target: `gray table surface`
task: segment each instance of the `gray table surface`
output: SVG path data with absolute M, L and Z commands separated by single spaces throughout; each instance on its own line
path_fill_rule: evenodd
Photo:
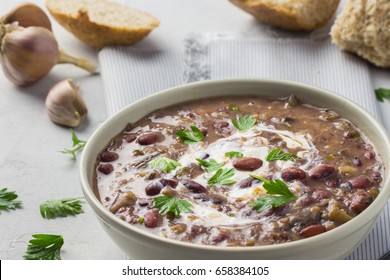
M 56 83 L 69 77 L 81 85 L 81 91 L 89 110 L 88 118 L 76 131 L 81 139 L 87 139 L 91 134 L 106 118 L 106 112 L 103 95 L 103 87 L 100 75 L 90 76 L 85 72 L 69 65 L 59 65 L 54 67 L 49 75 L 34 85 L 22 88 L 14 86 L 0 73 L 0 187 L 16 191 L 23 203 L 23 207 L 14 211 L 0 211 L 0 259 L 22 259 L 32 234 L 41 233 L 62 234 L 65 242 L 62 252 L 62 259 L 123 259 L 123 255 L 102 229 L 89 206 L 84 202 L 85 213 L 74 217 L 60 218 L 53 220 L 46 220 L 41 217 L 39 211 L 39 204 L 49 199 L 57 199 L 82 196 L 78 175 L 78 161 L 58 152 L 64 148 L 72 146 L 69 129 L 51 123 L 45 111 L 45 98 L 48 90 Z M 252 17 L 242 12 L 225 0 L 166 0 L 162 1 L 148 0 L 141 1 L 129 0 L 119 1 L 149 12 L 161 20 L 161 25 L 136 47 L 180 48 L 184 37 L 190 32 L 235 32 L 256 34 L 261 27 Z M 53 20 L 53 28 L 60 46 L 71 53 L 83 56 L 97 63 L 97 51 L 80 42 Z M 390 87 L 389 71 L 373 68 L 372 70 L 375 87 Z M 380 104 L 385 127 L 390 131 L 390 101 Z M 0 15 L 4 14 L 22 0 L 2 0 L 0 6 Z M 37 0 L 33 2 L 44 8 L 44 0 Z

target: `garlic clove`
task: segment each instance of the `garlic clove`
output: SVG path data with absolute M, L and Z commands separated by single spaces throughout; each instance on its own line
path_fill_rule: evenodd
M 68 79 L 58 83 L 50 90 L 48 94 L 45 102 L 47 111 L 49 117 L 54 123 L 70 127 L 75 127 L 79 125 L 83 120 L 87 113 L 87 108 L 79 92 L 79 88 L 72 81 Z
M 18 22 L 20 26 L 25 27 L 36 26 L 43 27 L 51 31 L 51 24 L 50 20 L 44 11 L 38 6 L 32 3 L 24 3 L 19 5 L 12 10 L 4 16 L 1 20 L 4 24 L 10 24 L 14 22 Z

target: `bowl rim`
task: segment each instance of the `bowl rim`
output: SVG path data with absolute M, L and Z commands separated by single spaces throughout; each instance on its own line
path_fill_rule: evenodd
M 81 155 L 79 167 L 79 175 L 83 192 L 87 201 L 95 212 L 95 214 L 116 230 L 126 235 L 130 232 L 163 244 L 204 251 L 241 253 L 249 252 L 276 251 L 302 247 L 314 247 L 319 244 L 325 244 L 350 234 L 358 230 L 363 227 L 373 219 L 378 217 L 390 196 L 390 176 L 385 177 L 382 183 L 382 189 L 378 196 L 370 206 L 356 217 L 342 225 L 324 233 L 308 238 L 282 243 L 249 247 L 244 246 L 236 247 L 226 247 L 211 245 L 197 244 L 161 237 L 148 231 L 135 227 L 128 223 L 120 219 L 103 206 L 94 193 L 92 187 L 88 182 L 88 174 L 86 158 L 91 154 L 96 154 L 93 150 L 93 144 L 103 131 L 107 130 L 111 124 L 119 120 L 121 115 L 128 114 L 132 107 L 141 106 L 154 100 L 157 96 L 164 95 L 177 91 L 185 91 L 195 87 L 204 87 L 217 86 L 223 84 L 243 84 L 250 83 L 287 86 L 319 93 L 327 98 L 336 100 L 335 103 L 347 103 L 352 106 L 351 110 L 361 113 L 369 121 L 376 132 L 382 137 L 384 144 L 388 149 L 387 153 L 390 154 L 390 138 L 386 130 L 372 114 L 353 101 L 329 90 L 314 86 L 297 82 L 277 79 L 259 78 L 231 78 L 227 79 L 219 79 L 196 82 L 177 86 L 157 92 L 136 101 L 128 105 L 110 117 L 99 126 L 93 133 L 87 142 Z M 182 102 L 172 102 L 171 105 L 178 104 Z M 360 223 L 363 219 L 367 223 Z M 346 226 L 351 229 L 345 230 Z M 386 168 L 384 172 L 389 172 Z

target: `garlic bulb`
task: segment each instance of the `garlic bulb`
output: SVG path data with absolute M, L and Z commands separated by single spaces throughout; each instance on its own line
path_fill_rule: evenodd
M 70 80 L 65 80 L 58 83 L 50 90 L 48 94 L 45 102 L 48 115 L 51 120 L 52 121 L 57 124 L 71 127 L 75 127 L 79 125 L 87 114 L 87 108 L 79 92 L 79 88 Z
M 54 65 L 61 63 L 71 63 L 92 73 L 96 70 L 95 65 L 85 59 L 72 56 L 60 50 L 57 42 L 52 32 L 46 28 L 42 27 L 31 26 L 26 28 L 19 26 L 17 22 L 10 24 L 0 25 L 0 60 L 2 65 L 3 71 L 10 81 L 21 86 L 27 85 L 39 80 L 48 74 Z
M 26 27 L 33 26 L 37 26 L 44 27 L 51 30 L 51 24 L 50 20 L 44 11 L 38 6 L 32 3 L 24 3 L 17 6 L 3 17 L 0 19 L 0 23 L 6 24 L 10 24 L 14 22 L 18 22 L 19 26 Z

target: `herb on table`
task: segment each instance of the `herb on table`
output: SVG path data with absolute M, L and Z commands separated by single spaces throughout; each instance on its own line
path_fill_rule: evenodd
M 390 89 L 380 88 L 379 88 L 375 90 L 375 94 L 378 101 L 380 102 L 384 102 L 384 99 L 386 99 L 390 100 Z
M 45 202 L 40 205 L 40 212 L 42 217 L 48 219 L 53 219 L 59 217 L 66 217 L 69 215 L 76 215 L 84 212 L 80 203 L 81 203 L 80 198 L 67 198 L 69 199 L 55 200 L 49 200 Z
M 165 157 L 159 157 L 150 161 L 149 164 L 151 168 L 158 169 L 162 171 L 164 173 L 168 173 L 174 170 L 179 166 L 181 166 L 181 165 L 178 161 Z
M 214 172 L 215 171 L 221 168 L 224 164 L 224 162 L 218 163 L 216 160 L 212 159 L 207 160 L 203 160 L 199 158 L 196 158 L 196 159 L 201 165 L 205 167 L 208 173 Z
M 243 154 L 241 152 L 233 151 L 229 151 L 231 152 L 226 152 L 225 155 L 226 156 L 232 159 L 235 158 L 239 158 L 243 157 Z
M 282 160 L 286 161 L 290 160 L 293 161 L 297 159 L 297 156 L 292 154 L 283 152 L 281 149 L 277 148 L 273 150 L 267 155 L 266 160 L 269 162 L 278 160 Z
M 234 167 L 230 169 L 220 169 L 209 179 L 207 183 L 210 185 L 227 185 L 234 184 L 236 181 L 229 179 L 235 175 Z
M 68 149 L 64 149 L 63 151 L 60 151 L 65 154 L 71 154 L 74 159 L 76 158 L 76 154 L 77 152 L 82 150 L 86 144 L 87 142 L 88 141 L 81 140 L 78 138 L 74 130 L 72 129 L 70 129 L 72 134 L 72 138 L 73 144 L 72 148 Z
M 184 144 L 192 144 L 196 143 L 200 141 L 204 138 L 204 136 L 200 130 L 196 126 L 192 126 L 190 127 L 192 131 L 186 130 L 183 129 L 176 132 L 176 136 L 177 136 L 181 139 Z
M 173 213 L 176 217 L 180 215 L 181 212 L 185 212 L 187 213 L 191 212 L 193 205 L 187 201 L 169 196 L 160 196 L 154 198 L 154 208 L 159 208 L 160 210 L 160 214 L 165 214 L 169 212 Z
M 286 184 L 281 180 L 278 179 L 271 181 L 253 174 L 250 174 L 250 176 L 263 182 L 263 186 L 266 191 L 269 195 L 263 196 L 258 197 L 255 201 L 248 205 L 250 206 L 259 212 L 265 211 L 269 208 L 274 207 L 279 207 L 284 205 L 297 198 L 288 188 Z
M 230 105 L 229 108 L 230 112 L 231 111 L 237 112 L 241 110 L 240 109 L 237 105 Z
M 250 128 L 256 124 L 256 120 L 251 116 L 242 116 L 237 119 L 233 119 L 232 122 L 233 124 L 238 130 L 243 131 L 249 130 Z
M 64 243 L 63 237 L 61 235 L 41 234 L 35 234 L 31 236 L 35 239 L 30 240 L 25 254 L 24 259 L 29 260 L 61 260 L 60 250 Z
M 4 188 L 0 190 L 0 210 L 13 210 L 17 208 L 20 208 L 21 204 L 21 201 L 15 199 L 19 196 L 14 192 L 11 192 L 7 191 L 7 188 Z

